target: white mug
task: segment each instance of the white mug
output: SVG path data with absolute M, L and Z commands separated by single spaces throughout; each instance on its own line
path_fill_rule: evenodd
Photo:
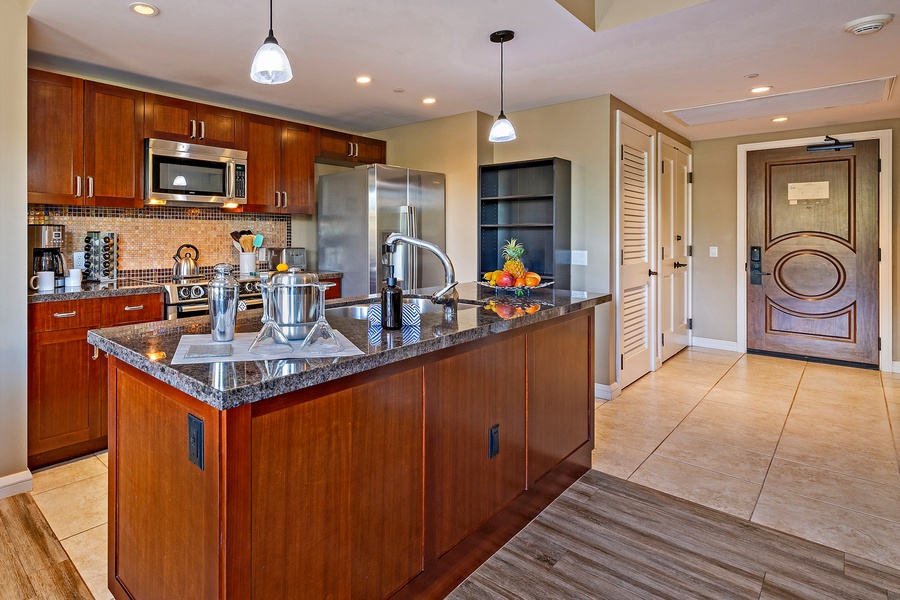
M 30 279 L 29 286 L 31 289 L 35 289 L 39 291 L 52 291 L 55 287 L 55 271 L 40 271 Z
M 65 286 L 74 288 L 76 287 L 80 287 L 82 283 L 82 269 L 69 269 L 68 274 L 65 279 Z
M 242 274 L 248 274 L 256 271 L 257 257 L 256 252 L 240 252 L 239 261 L 239 272 Z

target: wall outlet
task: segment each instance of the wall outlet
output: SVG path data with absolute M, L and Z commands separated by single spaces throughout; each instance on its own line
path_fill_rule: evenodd
M 588 265 L 588 252 L 583 250 L 573 250 L 571 254 L 571 265 Z
M 709 257 L 713 258 L 718 257 L 718 247 L 716 246 L 710 246 L 709 249 Z
M 77 251 L 73 253 L 73 268 L 78 269 L 85 269 L 85 257 L 86 253 L 83 251 Z

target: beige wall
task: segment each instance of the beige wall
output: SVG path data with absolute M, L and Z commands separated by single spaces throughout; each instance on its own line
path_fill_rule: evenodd
M 693 260 L 694 336 L 735 342 L 737 338 L 737 300 L 736 296 L 737 276 L 744 276 L 736 267 L 737 254 L 736 239 L 737 207 L 737 145 L 750 143 L 886 129 L 893 129 L 893 214 L 895 232 L 900 221 L 900 133 L 900 119 L 789 131 L 778 134 L 755 135 L 694 142 L 693 229 L 694 256 Z M 900 307 L 900 235 L 895 234 L 893 255 L 894 277 L 893 312 L 896 316 Z M 893 339 L 895 359 L 900 351 L 900 319 L 895 317 Z M 709 258 L 709 246 L 718 246 L 719 258 Z
M 0 295 L 0 419 L 0 497 L 30 489 L 30 475 L 27 470 L 27 393 L 26 268 L 24 256 L 26 247 L 26 216 L 27 136 L 25 115 L 27 110 L 26 88 L 27 76 L 27 12 L 33 0 L 4 0 L 0 5 L 0 235 L 5 247 L 16 249 L 4 269 L 4 276 L 9 284 L 9 293 Z

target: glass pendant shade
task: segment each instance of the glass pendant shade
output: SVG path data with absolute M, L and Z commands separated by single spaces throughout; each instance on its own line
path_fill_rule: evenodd
M 292 71 L 289 59 L 282 48 L 278 44 L 271 29 L 263 44 L 257 51 L 252 63 L 250 76 L 253 81 L 264 84 L 279 84 L 289 82 L 292 78 Z
M 492 126 L 489 135 L 489 142 L 504 142 L 511 141 L 516 139 L 516 132 L 511 122 L 506 118 L 505 114 L 501 112 L 497 119 Z

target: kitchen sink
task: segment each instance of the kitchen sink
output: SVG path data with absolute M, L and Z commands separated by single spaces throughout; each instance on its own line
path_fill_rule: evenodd
M 325 310 L 326 319 L 330 317 L 340 317 L 363 320 L 367 320 L 369 307 L 379 301 L 371 303 L 351 305 L 347 306 L 328 308 Z M 443 305 L 434 304 L 429 298 L 418 298 L 404 297 L 404 303 L 416 305 L 419 309 L 420 313 L 436 313 L 441 312 L 445 309 Z M 477 304 L 471 304 L 460 302 L 458 304 L 458 311 L 477 308 L 481 305 Z

